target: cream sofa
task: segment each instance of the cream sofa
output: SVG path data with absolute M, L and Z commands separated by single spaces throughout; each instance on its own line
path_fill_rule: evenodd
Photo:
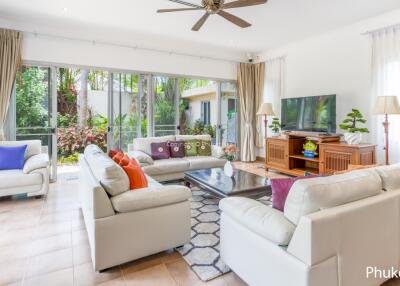
M 185 244 L 190 241 L 190 204 L 188 200 L 191 196 L 190 190 L 183 186 L 163 186 L 148 176 L 149 184 L 147 188 L 138 189 L 133 191 L 129 190 L 129 180 L 124 170 L 95 145 L 89 145 L 79 159 L 80 169 L 80 202 L 88 235 L 94 269 L 98 271 L 133 260 Z
M 223 167 L 227 160 L 221 158 L 224 154 L 222 148 L 218 146 L 212 145 L 212 156 L 196 156 L 180 158 L 174 158 L 158 160 L 153 160 L 151 157 L 151 143 L 155 143 L 171 141 L 175 141 L 190 140 L 194 139 L 211 141 L 211 135 L 173 135 L 169 136 L 141 138 L 133 139 L 133 143 L 128 146 L 129 150 L 128 155 L 131 157 L 136 159 L 141 165 L 145 173 L 151 176 L 158 181 L 167 181 L 181 179 L 184 177 L 184 172 L 191 170 L 197 170 L 201 169 Z
M 41 196 L 47 194 L 49 187 L 49 158 L 47 153 L 42 153 L 41 140 L 25 140 L 23 141 L 0 141 L 0 146 L 16 146 L 27 145 L 27 148 L 25 152 L 25 162 L 22 170 L 0 170 L 0 196 L 7 196 L 19 194 L 27 194 L 27 196 Z
M 389 278 L 382 277 L 374 278 L 371 273 L 367 278 L 367 270 L 371 271 L 371 267 L 388 271 L 392 268 L 400 269 L 400 165 L 355 171 L 341 175 L 297 181 L 290 190 L 283 213 L 254 200 L 243 198 L 228 198 L 220 201 L 221 217 L 221 256 L 224 262 L 245 281 L 252 286 L 264 285 L 285 286 L 358 286 L 379 285 Z

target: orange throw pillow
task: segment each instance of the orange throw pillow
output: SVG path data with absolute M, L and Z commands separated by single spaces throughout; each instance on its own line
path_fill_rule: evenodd
M 128 176 L 129 177 L 130 185 L 130 189 L 132 190 L 149 187 L 148 186 L 148 181 L 143 171 L 140 166 L 136 165 L 133 165 L 135 164 L 131 162 L 126 166 L 122 166 L 122 167 Z
M 108 153 L 109 157 L 112 158 L 119 152 L 122 152 L 120 150 L 116 149 L 110 149 L 110 151 Z
M 120 161 L 119 164 L 121 166 L 127 166 L 130 162 L 131 160 L 128 155 L 124 154 L 124 155 Z
M 124 156 L 124 153 L 123 152 L 119 152 L 115 154 L 112 158 L 117 164 L 120 164 L 120 162 Z

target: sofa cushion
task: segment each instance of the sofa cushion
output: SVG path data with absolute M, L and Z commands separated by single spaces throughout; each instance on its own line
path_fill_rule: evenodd
M 43 153 L 41 154 L 40 154 L 32 156 L 28 159 L 27 159 L 23 168 L 23 172 L 25 173 L 29 173 L 35 170 L 44 168 L 48 167 L 49 163 L 49 158 L 48 154 Z
M 36 155 L 41 153 L 41 141 L 39 140 L 22 140 L 20 141 L 0 141 L 0 146 L 16 146 L 27 145 L 26 151 L 25 152 L 24 159 L 26 160 L 31 157 L 31 156 Z
M 189 170 L 196 170 L 210 168 L 217 168 L 225 166 L 226 160 L 208 156 L 197 156 L 195 157 L 186 157 L 185 159 L 189 162 L 190 166 L 189 165 Z
M 157 143 L 162 142 L 173 141 L 175 140 L 175 136 L 171 135 L 171 136 L 152 137 L 142 138 L 137 138 L 133 139 L 133 150 L 137 151 L 141 151 L 149 155 L 151 155 L 151 143 Z
M 197 152 L 198 146 L 200 141 L 198 140 L 190 140 L 188 141 L 184 141 L 185 151 L 185 156 L 188 157 L 193 156 L 197 156 Z
M 22 170 L 24 166 L 24 161 L 25 163 L 24 157 L 27 146 L 28 145 L 23 145 L 19 146 L 0 146 L 0 170 L 7 170 L 18 169 Z
M 130 151 L 129 150 L 128 155 L 130 158 L 134 158 L 141 166 L 152 165 L 154 162 L 150 155 L 147 154 L 142 151 Z
M 109 195 L 114 196 L 126 191 L 129 190 L 129 179 L 122 167 L 117 164 L 106 154 L 102 152 L 96 152 L 94 148 L 90 148 L 86 147 L 84 153 L 85 158 L 92 172 L 96 178 L 107 192 Z
M 187 171 L 189 168 L 189 161 L 184 158 L 169 158 L 171 159 L 166 159 L 158 160 L 154 161 L 153 165 L 147 166 L 143 166 L 143 171 L 150 176 L 164 174 L 182 172 Z
M 220 200 L 219 206 L 222 211 L 243 226 L 274 243 L 278 245 L 284 246 L 288 245 L 295 229 L 295 225 L 290 222 L 284 215 L 283 213 L 269 206 L 267 206 L 255 200 L 241 197 L 233 197 Z
M 41 173 L 36 173 L 26 174 L 21 170 L 2 170 L 4 171 L 0 171 L 0 189 L 3 189 L 19 187 L 37 185 L 41 185 L 43 182 L 43 177 Z
M 395 165 L 385 166 L 381 166 L 374 169 L 378 173 L 381 178 L 383 187 L 384 190 L 389 191 L 400 189 L 400 164 L 393 164 Z
M 182 141 L 169 141 L 168 144 L 170 148 L 170 156 L 173 158 L 183 158 L 185 155 L 185 149 L 184 142 Z
M 175 136 L 177 141 L 181 141 L 196 140 L 200 140 L 211 141 L 211 136 L 208 134 L 204 134 L 200 135 L 177 135 Z
M 210 156 L 212 155 L 211 146 L 211 141 L 201 140 L 200 141 L 199 145 L 197 149 L 199 157 L 200 156 Z
M 134 191 L 128 191 L 118 195 L 111 198 L 112 205 L 117 212 L 130 212 L 135 211 L 167 205 L 180 202 L 187 200 L 191 197 L 191 193 L 189 189 L 183 186 L 167 185 L 169 186 L 163 186 L 156 188 L 148 188 L 138 189 Z
M 170 148 L 168 144 L 168 142 L 154 142 L 152 143 L 151 144 L 151 156 L 153 160 L 168 159 L 170 158 Z
M 292 223 L 297 224 L 302 216 L 318 211 L 322 209 L 334 207 L 376 195 L 382 193 L 382 182 L 377 172 L 372 169 L 359 170 L 343 174 L 297 181 L 293 185 L 288 195 L 284 209 L 284 214 Z

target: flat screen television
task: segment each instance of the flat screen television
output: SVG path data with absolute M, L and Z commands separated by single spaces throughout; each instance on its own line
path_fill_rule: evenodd
M 302 131 L 326 133 L 336 133 L 336 95 L 325 95 L 323 96 L 315 96 L 296 98 L 288 98 L 282 99 L 281 106 L 281 120 L 282 130 L 291 131 Z

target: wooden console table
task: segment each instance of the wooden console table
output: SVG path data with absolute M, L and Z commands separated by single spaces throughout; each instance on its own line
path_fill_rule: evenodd
M 349 164 L 360 165 L 368 165 L 375 164 L 375 145 L 370 144 L 350 145 L 340 141 L 338 136 L 336 142 L 325 142 L 323 137 L 318 140 L 313 140 L 318 146 L 319 157 L 313 158 L 304 157 L 302 153 L 303 149 L 303 145 L 308 138 L 304 136 L 293 136 L 289 135 L 286 137 L 270 137 L 266 139 L 266 160 L 265 164 L 266 170 L 271 169 L 290 175 L 297 176 L 302 176 L 306 172 L 317 174 L 331 174 L 337 171 L 342 171 L 347 169 Z M 326 141 L 336 141 L 331 139 Z

